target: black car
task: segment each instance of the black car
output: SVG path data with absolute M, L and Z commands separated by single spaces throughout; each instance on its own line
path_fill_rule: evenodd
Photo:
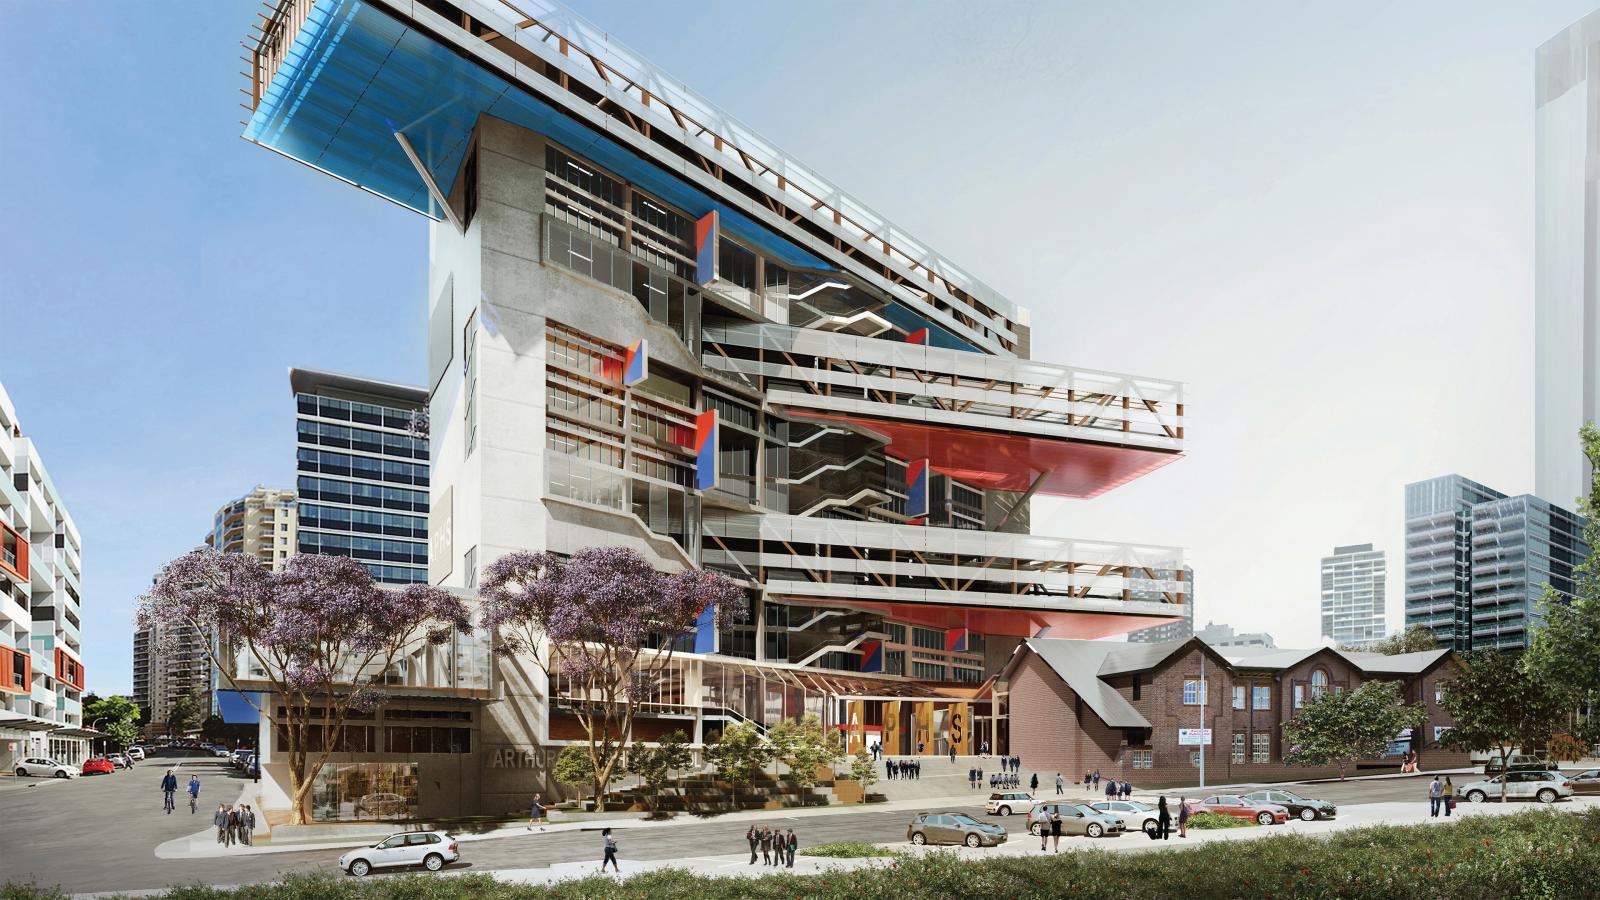
M 1302 797 L 1290 791 L 1278 789 L 1264 789 L 1243 795 L 1245 800 L 1253 803 L 1274 804 L 1287 808 L 1290 816 L 1306 821 L 1312 821 L 1322 818 L 1334 818 L 1336 814 L 1336 805 L 1330 802 Z

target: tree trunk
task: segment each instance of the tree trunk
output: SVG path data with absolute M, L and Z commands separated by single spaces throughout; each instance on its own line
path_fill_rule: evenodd
M 303 756 L 292 751 L 289 753 L 290 787 L 290 825 L 305 825 L 304 804 L 311 786 L 304 773 L 305 763 Z
M 598 771 L 594 778 L 595 812 L 601 812 L 605 811 L 605 802 L 603 788 Z

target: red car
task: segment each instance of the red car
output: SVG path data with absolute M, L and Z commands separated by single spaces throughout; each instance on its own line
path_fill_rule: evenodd
M 107 757 L 92 757 L 84 761 L 81 770 L 82 774 L 86 775 L 91 774 L 110 774 L 114 772 L 115 768 L 114 764 Z
M 1256 803 L 1235 795 L 1218 795 L 1209 797 L 1201 801 L 1189 803 L 1188 808 L 1191 815 L 1204 812 L 1226 815 L 1252 820 L 1261 825 L 1286 823 L 1289 817 L 1288 809 L 1278 804 Z

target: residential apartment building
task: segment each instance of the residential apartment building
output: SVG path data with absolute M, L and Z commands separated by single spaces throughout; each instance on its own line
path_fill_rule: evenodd
M 207 648 L 212 636 L 185 623 L 156 623 L 136 629 L 133 638 L 134 701 L 148 714 L 143 731 L 145 736 L 178 736 L 182 731 L 195 729 L 213 708 L 216 681 Z M 192 699 L 195 718 L 183 730 L 171 728 L 171 718 L 178 704 L 187 697 Z
M 1590 552 L 1582 537 L 1583 518 L 1531 494 L 1511 497 L 1456 474 L 1406 485 L 1406 626 L 1427 626 L 1443 644 L 1457 650 L 1524 648 L 1539 619 L 1537 607 L 1547 584 L 1563 597 L 1573 595 L 1573 570 Z
M 1425 769 L 1468 766 L 1468 753 L 1440 747 L 1437 741 L 1454 722 L 1439 704 L 1439 683 L 1452 677 L 1458 660 L 1446 649 L 1392 656 L 1325 648 L 1285 650 L 1213 646 L 1197 636 L 1190 640 L 1138 645 L 1100 641 L 1025 640 L 1001 675 L 1002 688 L 1009 692 L 1013 752 L 1026 758 L 1029 767 L 1072 774 L 1093 771 L 1145 787 L 1196 784 L 1201 754 L 1205 753 L 1205 777 L 1210 784 L 1299 780 L 1336 775 L 1334 768 L 1287 765 L 1283 724 L 1307 703 L 1326 693 L 1352 690 L 1371 680 L 1400 682 L 1405 701 L 1424 707 L 1426 723 L 1393 742 L 1383 757 L 1355 762 L 1354 769 L 1377 768 L 1394 771 L 1407 753 L 1415 751 Z M 1203 729 L 1210 732 L 1210 743 L 1200 743 Z
M 1164 624 L 1142 629 L 1129 633 L 1127 639 L 1131 643 L 1156 643 L 1185 639 L 1194 635 L 1195 595 L 1193 568 L 1185 566 L 1183 571 L 1186 588 L 1186 602 L 1181 605 L 1183 618 Z M 1135 589 L 1133 597 L 1140 599 L 1160 599 L 1159 582 L 1153 582 Z M 1172 577 L 1172 569 L 1157 569 L 1156 574 L 1164 578 Z
M 1207 626 L 1195 632 L 1194 636 L 1214 648 L 1258 648 L 1271 649 L 1276 647 L 1273 637 L 1266 632 L 1248 633 L 1236 632 L 1232 626 L 1208 622 Z
M 879 740 L 888 754 L 968 752 L 984 741 L 1002 751 L 1009 719 L 992 679 L 1022 639 L 1039 635 L 1103 638 L 1182 618 L 1189 590 L 1179 549 L 1029 534 L 1032 496 L 1092 498 L 1181 457 L 1185 410 L 1181 383 L 1050 361 L 1032 360 L 1028 313 L 566 9 L 544 0 L 519 8 L 476 0 L 319 0 L 278 8 L 255 41 L 246 138 L 430 217 L 426 457 L 391 480 L 364 481 L 428 517 L 427 580 L 470 593 L 482 568 L 508 551 L 630 546 L 667 571 L 695 565 L 727 574 L 746 587 L 746 622 L 718 631 L 707 613 L 633 728 L 636 740 L 683 728 L 701 746 L 733 721 L 768 726 L 815 711 L 855 748 Z M 341 758 L 339 769 L 408 787 L 421 814 L 520 810 L 533 790 L 558 793 L 549 765 L 560 748 L 582 737 L 567 684 L 547 681 L 527 660 L 495 659 L 490 704 L 456 681 L 436 686 L 435 708 L 468 734 L 447 753 L 416 755 L 404 732 L 376 722 L 370 749 Z M 301 443 L 300 546 L 338 534 L 314 522 L 331 478 L 307 465 L 349 465 L 347 449 Z M 304 419 L 320 406 L 324 392 L 296 386 Z M 349 785 L 328 783 L 318 795 L 337 798 Z M 313 816 L 340 816 L 332 801 Z M 425 89 L 448 81 L 448 98 Z
M 85 674 L 82 647 L 81 537 L 46 467 L 39 446 L 27 436 L 5 387 L 0 384 L 0 773 L 10 773 L 17 758 L 48 756 L 64 763 L 79 763 L 86 757 L 93 732 L 84 727 L 82 708 Z
M 1338 646 L 1365 647 L 1384 637 L 1387 631 L 1385 598 L 1386 558 L 1383 551 L 1375 551 L 1371 543 L 1336 547 L 1331 555 L 1321 559 L 1321 636 Z
M 256 486 L 251 492 L 224 505 L 215 513 L 212 531 L 205 538 L 206 545 L 224 553 L 242 553 L 254 557 L 271 570 L 280 570 L 297 548 L 297 520 L 296 497 L 293 491 Z
M 298 553 L 350 556 L 363 564 L 379 582 L 403 584 L 428 581 L 429 440 L 419 425 L 428 396 L 421 388 L 327 372 L 292 368 L 289 377 L 296 404 L 298 505 L 295 548 Z
M 1562 507 L 1573 508 L 1577 497 L 1590 495 L 1591 475 L 1577 438 L 1581 424 L 1600 420 L 1600 248 L 1600 227 L 1594 208 L 1600 169 L 1600 53 L 1600 12 L 1592 12 L 1539 47 L 1535 55 L 1535 366 L 1534 394 L 1536 459 L 1535 495 Z

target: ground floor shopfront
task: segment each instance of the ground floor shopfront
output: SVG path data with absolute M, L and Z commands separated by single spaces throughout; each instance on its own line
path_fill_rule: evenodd
M 69 766 L 80 767 L 90 755 L 90 732 L 75 728 L 64 728 L 58 723 L 51 723 L 44 720 L 18 717 L 0 721 L 0 775 L 11 775 L 21 760 L 29 758 L 48 758 Z

